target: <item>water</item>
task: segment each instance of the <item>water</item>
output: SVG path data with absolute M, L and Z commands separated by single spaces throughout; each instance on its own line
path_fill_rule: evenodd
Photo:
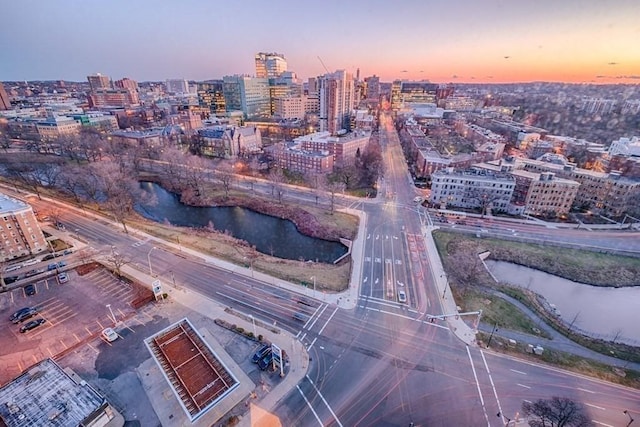
M 537 270 L 514 264 L 500 261 L 486 260 L 487 265 L 496 278 L 500 281 L 527 288 L 545 297 L 550 304 L 555 304 L 565 322 L 570 323 L 575 319 L 574 325 L 593 336 L 612 339 L 620 332 L 617 341 L 622 341 L 634 345 L 640 345 L 640 312 L 637 307 L 637 303 L 640 299 L 640 287 L 610 288 L 592 286 L 575 282 Z
M 168 222 L 173 225 L 198 228 L 207 227 L 212 223 L 215 229 L 221 231 L 228 231 L 235 237 L 246 241 L 255 246 L 258 251 L 273 256 L 286 259 L 297 260 L 301 259 L 329 263 L 333 262 L 348 251 L 342 243 L 313 238 L 299 233 L 293 222 L 255 212 L 248 209 L 237 207 L 193 207 L 182 204 L 176 194 L 169 192 L 157 184 L 143 181 L 141 188 L 155 195 L 156 204 L 136 206 L 136 211 L 147 218 L 159 222 Z

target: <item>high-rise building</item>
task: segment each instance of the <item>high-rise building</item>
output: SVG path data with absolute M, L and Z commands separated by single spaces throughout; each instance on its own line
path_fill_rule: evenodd
M 223 79 L 223 88 L 225 101 L 227 112 L 236 111 L 243 111 L 245 118 L 270 117 L 270 105 L 269 80 L 265 78 L 255 78 L 247 76 L 235 75 L 233 76 L 225 76 Z
M 280 76 L 283 72 L 287 71 L 287 63 L 284 55 L 277 53 L 268 53 L 260 52 L 255 55 L 256 78 L 275 78 Z
M 9 98 L 7 93 L 1 81 L 0 84 L 0 110 L 6 110 L 11 109 L 11 106 Z
M 380 98 L 380 80 L 378 76 L 374 75 L 364 79 L 366 84 L 366 99 L 376 101 Z
M 318 78 L 319 88 L 320 110 L 320 131 L 328 131 L 332 135 L 336 134 L 343 129 L 349 130 L 349 121 L 351 113 L 354 108 L 354 79 L 352 75 L 343 70 L 339 70 L 333 73 L 327 74 Z
M 114 82 L 115 88 L 126 89 L 127 89 L 138 92 L 138 83 L 135 81 L 128 78 L 124 78 L 120 80 L 117 80 Z
M 126 107 L 140 104 L 139 103 L 139 97 L 137 92 L 129 89 L 101 89 L 99 90 L 92 91 L 88 98 L 90 107 Z
M 189 85 L 186 79 L 168 79 L 166 82 L 166 90 L 168 93 L 181 94 L 189 94 Z
M 223 86 L 224 86 L 223 80 L 211 80 L 197 83 L 197 88 L 198 102 L 200 106 L 209 109 L 210 113 L 218 115 L 224 115 L 226 108 Z
M 87 76 L 87 79 L 89 83 L 91 91 L 94 91 L 104 89 L 112 89 L 112 86 L 110 78 L 99 73 Z

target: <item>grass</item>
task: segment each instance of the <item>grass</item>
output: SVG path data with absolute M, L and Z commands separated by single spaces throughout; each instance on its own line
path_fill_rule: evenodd
M 550 339 L 553 338 L 546 332 L 540 330 L 534 322 L 514 305 L 497 296 L 473 289 L 471 289 L 463 293 L 462 300 L 459 301 L 465 311 L 475 311 L 482 310 L 482 320 L 491 325 L 497 325 L 498 328 L 504 328 Z
M 55 252 L 56 252 L 64 250 L 70 248 L 71 246 L 62 240 L 60 239 L 53 239 L 49 241 L 49 242 L 54 253 Z
M 496 351 L 503 353 L 515 355 L 520 358 L 560 367 L 566 370 L 630 387 L 640 389 L 640 372 L 626 368 L 624 365 L 617 367 L 564 352 L 545 348 L 542 355 L 535 355 L 526 352 L 526 345 L 521 343 L 516 344 L 516 346 L 510 346 L 507 340 L 501 337 L 494 335 L 491 341 L 491 348 Z M 485 333 L 478 333 L 478 341 L 484 343 L 488 341 L 489 335 Z M 482 347 L 486 344 L 480 344 Z

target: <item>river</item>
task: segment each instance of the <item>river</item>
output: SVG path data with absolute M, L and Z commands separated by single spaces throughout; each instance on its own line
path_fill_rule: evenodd
M 501 281 L 529 289 L 545 297 L 548 302 L 555 305 L 566 323 L 571 323 L 592 336 L 611 339 L 618 335 L 617 341 L 624 342 L 633 345 L 640 346 L 640 310 L 638 310 L 638 301 L 640 301 L 640 287 L 634 287 L 614 288 L 593 286 L 575 282 L 534 269 L 502 261 L 486 260 L 487 266 L 495 277 Z

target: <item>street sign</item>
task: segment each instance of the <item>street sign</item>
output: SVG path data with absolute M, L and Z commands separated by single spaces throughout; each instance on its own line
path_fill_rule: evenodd
M 284 374 L 283 370 L 284 366 L 282 354 L 282 351 L 277 345 L 273 344 L 271 345 L 272 351 L 272 359 L 275 366 L 277 369 L 279 366 L 281 378 Z
M 161 294 L 162 296 L 162 285 L 160 281 L 161 280 L 154 280 L 152 283 L 152 288 L 154 295 L 156 299 L 156 301 Z

